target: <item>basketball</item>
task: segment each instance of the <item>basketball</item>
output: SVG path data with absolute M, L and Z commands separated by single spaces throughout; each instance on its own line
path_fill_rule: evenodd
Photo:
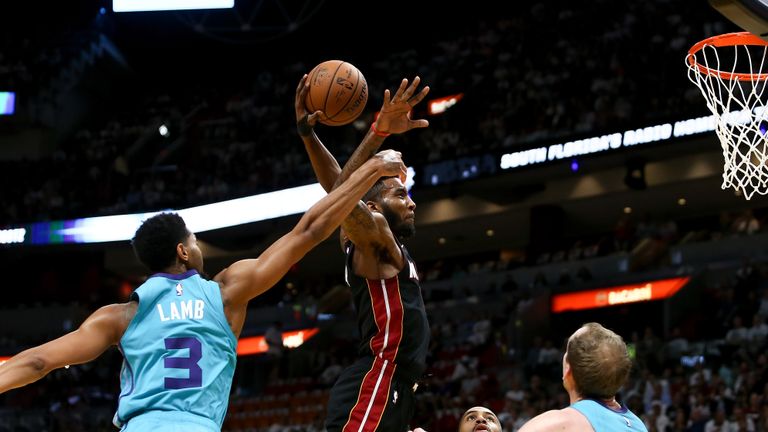
M 309 74 L 309 80 L 310 88 L 304 104 L 311 113 L 321 109 L 327 117 L 318 121 L 329 126 L 339 126 L 347 124 L 355 120 L 362 112 L 367 102 L 368 94 L 367 83 L 362 73 L 352 64 L 339 60 L 330 60 L 318 64 Z

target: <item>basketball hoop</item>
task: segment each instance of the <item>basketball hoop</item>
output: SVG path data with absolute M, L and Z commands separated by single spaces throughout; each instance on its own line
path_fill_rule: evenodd
M 686 58 L 689 79 L 698 87 L 707 102 L 707 106 L 714 116 L 715 130 L 721 144 L 724 157 L 724 168 L 722 189 L 731 188 L 741 192 L 748 201 L 754 193 L 768 195 L 768 94 L 766 88 L 768 77 L 768 43 L 748 32 L 739 32 L 710 37 L 696 44 L 690 49 Z

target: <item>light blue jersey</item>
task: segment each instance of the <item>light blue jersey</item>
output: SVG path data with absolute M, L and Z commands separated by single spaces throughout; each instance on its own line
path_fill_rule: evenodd
M 569 406 L 575 409 L 584 415 L 592 426 L 595 432 L 647 432 L 647 429 L 642 421 L 637 416 L 624 406 L 619 410 L 614 410 L 599 402 L 591 399 L 583 399 Z
M 132 299 L 139 302 L 136 314 L 123 335 L 119 347 L 124 357 L 121 373 L 121 393 L 114 423 L 125 431 L 144 431 L 161 432 L 178 430 L 203 432 L 220 430 L 225 416 L 236 362 L 237 341 L 225 317 L 219 285 L 215 282 L 206 280 L 193 270 L 180 274 L 155 274 L 133 292 Z

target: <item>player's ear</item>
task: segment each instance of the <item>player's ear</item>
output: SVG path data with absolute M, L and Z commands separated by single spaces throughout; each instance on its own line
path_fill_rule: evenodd
M 380 208 L 379 204 L 373 201 L 367 201 L 366 204 L 371 212 L 381 212 L 381 208 Z
M 180 242 L 180 243 L 177 244 L 176 249 L 178 259 L 184 262 L 187 262 L 189 258 L 188 250 L 184 244 Z
M 572 378 L 572 370 L 569 362 L 567 356 L 567 352 L 563 357 L 563 368 L 562 372 L 563 374 L 562 378 L 565 382 L 567 378 Z

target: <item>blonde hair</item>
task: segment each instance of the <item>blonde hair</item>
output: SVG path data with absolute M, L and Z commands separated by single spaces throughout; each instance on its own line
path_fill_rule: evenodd
M 621 336 L 597 323 L 592 322 L 586 324 L 582 327 L 585 331 L 575 333 L 568 341 L 567 356 L 577 391 L 583 397 L 606 399 L 613 398 L 626 381 L 632 366 L 632 362 L 629 356 L 626 345 Z

